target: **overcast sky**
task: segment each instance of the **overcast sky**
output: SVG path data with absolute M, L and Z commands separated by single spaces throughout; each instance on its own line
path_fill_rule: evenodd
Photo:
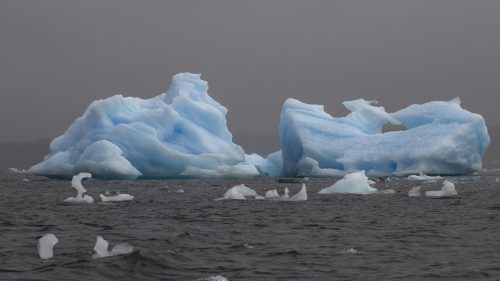
M 164 92 L 168 88 L 172 74 L 188 71 L 201 74 L 209 84 L 209 94 L 228 109 L 228 124 L 232 132 L 240 134 L 266 135 L 276 133 L 282 104 L 286 98 L 293 97 L 309 103 L 324 104 L 329 113 L 339 117 L 347 112 L 341 106 L 341 101 L 360 98 L 377 99 L 389 112 L 411 104 L 435 100 L 448 100 L 460 95 L 464 108 L 483 115 L 488 125 L 500 126 L 500 1 L 417 0 L 317 1 L 312 0 L 192 1 L 140 1 L 110 0 L 82 1 L 0 0 L 0 141 L 29 141 L 44 138 L 53 138 L 63 133 L 76 117 L 80 116 L 91 101 L 119 94 L 149 98 Z

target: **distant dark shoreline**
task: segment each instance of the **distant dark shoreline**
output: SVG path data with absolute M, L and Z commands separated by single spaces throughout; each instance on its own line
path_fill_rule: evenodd
M 41 140 L 22 142 L 10 142 L 0 143 L 0 169 L 5 169 L 10 167 L 14 167 L 20 169 L 27 169 L 42 160 L 44 156 L 48 154 L 49 149 L 50 139 L 41 139 Z M 277 135 L 253 135 L 233 133 L 233 139 L 234 143 L 241 145 L 247 154 L 256 153 L 264 157 L 269 153 L 279 150 L 279 143 Z M 500 144 L 498 140 L 500 140 L 500 127 L 489 127 L 488 129 L 491 140 L 490 144 L 483 162 L 483 167 L 495 167 L 500 166 Z

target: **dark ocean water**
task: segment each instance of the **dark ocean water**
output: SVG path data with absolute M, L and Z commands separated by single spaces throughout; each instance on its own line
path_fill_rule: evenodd
M 317 195 L 318 190 L 334 183 L 335 179 L 312 179 L 307 183 L 309 201 L 289 202 L 251 200 L 243 201 L 214 201 L 232 186 L 243 183 L 263 194 L 265 190 L 277 188 L 280 193 L 288 186 L 292 195 L 302 187 L 300 183 L 279 183 L 276 179 L 226 180 L 84 181 L 88 194 L 99 200 L 98 194 L 108 190 L 131 194 L 136 198 L 129 202 L 82 204 L 64 204 L 63 199 L 76 195 L 69 181 L 52 180 L 20 174 L 0 173 L 0 280 L 215 280 L 218 275 L 230 280 L 500 280 L 500 181 L 500 169 L 474 176 L 450 178 L 456 185 L 459 196 L 445 199 L 407 196 L 407 191 L 419 182 L 394 178 L 389 182 L 378 182 L 376 188 L 395 188 L 396 194 L 374 195 Z M 91 259 L 97 234 L 102 236 L 112 244 L 127 243 L 135 247 L 132 254 L 96 259 Z M 38 238 L 47 233 L 53 233 L 60 239 L 54 250 L 54 258 L 46 260 L 39 259 L 37 248 Z M 441 184 L 422 184 L 422 191 L 439 189 Z

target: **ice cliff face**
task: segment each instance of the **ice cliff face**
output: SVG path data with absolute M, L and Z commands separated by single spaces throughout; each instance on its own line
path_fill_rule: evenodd
M 259 175 L 255 166 L 242 163 L 245 159 L 245 154 L 242 148 L 232 142 L 232 136 L 226 125 L 226 117 L 227 109 L 211 98 L 207 93 L 208 87 L 207 82 L 200 79 L 200 75 L 184 73 L 173 76 L 171 86 L 167 92 L 156 97 L 146 100 L 118 95 L 106 99 L 93 102 L 82 116 L 75 121 L 63 135 L 53 140 L 50 146 L 50 152 L 42 162 L 30 168 L 29 172 L 42 175 L 69 177 L 80 172 L 91 172 L 96 178 L 113 179 L 202 177 L 243 177 Z
M 489 143 L 489 138 L 484 120 L 480 115 L 469 112 L 460 107 L 460 100 L 456 99 L 448 102 L 436 101 L 420 105 L 413 105 L 394 113 L 386 113 L 383 107 L 374 106 L 373 103 L 362 99 L 342 103 L 352 112 L 345 117 L 335 118 L 324 112 L 323 106 L 306 104 L 294 99 L 288 99 L 283 106 L 280 122 L 280 140 L 282 151 L 284 176 L 337 176 L 352 172 L 364 170 L 370 175 L 402 175 L 423 173 L 448 175 L 467 174 L 480 170 L 482 165 L 482 158 Z M 387 123 L 404 125 L 408 130 L 381 133 L 382 126 Z

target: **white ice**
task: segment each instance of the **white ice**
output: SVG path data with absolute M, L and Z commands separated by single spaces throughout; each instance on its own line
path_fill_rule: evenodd
M 289 189 L 286 187 L 285 186 L 284 193 L 281 197 L 281 199 L 287 201 L 285 200 L 289 200 Z
M 383 107 L 377 107 L 374 102 L 361 99 L 342 103 L 351 113 L 345 117 L 335 118 L 325 112 L 323 106 L 306 104 L 294 99 L 286 99 L 281 113 L 279 131 L 284 176 L 337 176 L 363 170 L 369 175 L 380 176 L 420 174 L 418 173 L 453 175 L 469 174 L 481 170 L 483 157 L 490 140 L 484 120 L 481 115 L 470 112 L 461 108 L 459 98 L 449 101 L 435 101 L 419 105 L 413 105 L 393 113 L 387 113 Z M 382 126 L 388 123 L 399 125 L 407 129 L 382 133 Z
M 267 199 L 273 199 L 278 198 L 280 197 L 276 189 L 272 189 L 274 190 L 270 190 L 266 191 L 265 196 L 263 196 Z
M 54 246 L 58 243 L 58 241 L 57 237 L 53 234 L 46 234 L 40 238 L 38 242 L 38 249 L 39 255 L 41 259 L 48 259 L 53 257 L 53 250 Z
M 303 183 L 301 190 L 297 193 L 291 197 L 290 196 L 289 201 L 306 201 L 307 199 L 307 192 L 305 183 Z
M 72 187 L 76 189 L 77 193 L 76 197 L 71 197 L 67 198 L 64 200 L 65 202 L 82 203 L 93 203 L 94 199 L 90 196 L 88 195 L 84 195 L 84 194 L 87 190 L 83 187 L 82 182 L 81 184 L 82 179 L 89 178 L 93 177 L 90 173 L 82 172 L 77 175 L 74 175 L 71 182 Z
M 133 246 L 130 245 L 125 243 L 121 243 L 114 246 L 111 251 L 108 251 L 109 244 L 107 240 L 103 239 L 101 236 L 97 236 L 96 244 L 95 244 L 94 248 L 95 254 L 94 252 L 93 258 L 99 258 L 112 256 L 126 254 L 131 253 L 133 250 Z
M 425 174 L 421 173 L 418 175 L 412 175 L 408 176 L 408 179 L 421 181 L 425 181 L 438 180 L 443 178 L 440 176 L 429 176 Z
M 446 181 L 444 181 L 443 184 L 444 184 L 441 190 L 433 191 L 426 191 L 425 195 L 429 197 L 446 197 L 459 195 L 455 188 L 455 186 L 452 182 Z
M 9 166 L 8 171 L 11 173 L 18 173 L 23 174 L 21 173 L 26 173 L 26 170 L 24 169 L 20 170 L 16 168 L 10 167 Z
M 415 186 L 411 188 L 408 192 L 408 196 L 413 197 L 415 197 L 420 196 L 420 192 L 421 186 Z
M 320 190 L 318 194 L 344 193 L 363 194 L 370 194 L 377 193 L 378 190 L 369 185 L 375 184 L 373 181 L 369 180 L 364 171 L 348 174 L 331 186 Z
M 246 200 L 248 196 L 249 197 L 253 197 L 255 198 L 259 197 L 259 196 L 256 191 L 248 187 L 243 184 L 241 184 L 231 188 L 225 193 L 223 198 L 219 198 L 219 199 L 228 200 Z
M 128 194 L 107 195 L 100 194 L 99 196 L 100 196 L 102 202 L 116 202 L 125 201 L 129 201 L 134 199 L 134 196 L 132 196 Z

